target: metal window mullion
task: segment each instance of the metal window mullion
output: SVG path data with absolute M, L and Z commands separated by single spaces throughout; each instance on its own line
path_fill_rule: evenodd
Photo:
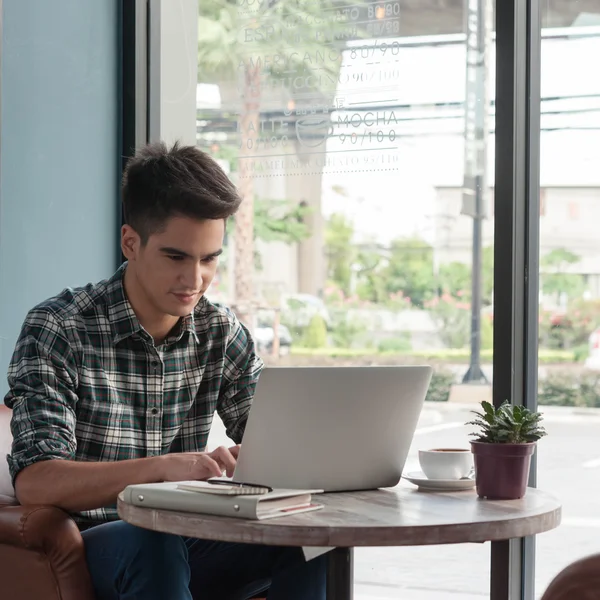
M 123 56 L 122 60 L 123 66 L 123 157 L 125 161 L 132 155 L 135 149 L 148 141 L 148 19 L 148 0 L 122 0 L 122 15 L 123 23 L 122 38 Z
M 527 32 L 527 112 L 527 188 L 526 254 L 527 266 L 525 288 L 526 294 L 525 305 L 526 311 L 525 334 L 525 392 L 522 404 L 532 410 L 537 410 L 539 323 L 539 264 L 540 242 L 540 141 L 541 129 L 540 122 L 541 100 L 541 5 L 540 0 L 529 0 L 528 5 Z M 526 600 L 533 600 L 535 596 L 535 536 L 521 539 L 521 573 L 522 597 Z M 529 485 L 535 488 L 537 483 L 537 452 L 532 458 Z
M 529 20 L 527 47 L 528 51 L 527 71 L 528 146 L 526 155 L 527 163 L 527 209 L 526 242 L 527 271 L 526 292 L 526 368 L 527 376 L 523 404 L 532 410 L 537 410 L 538 356 L 539 276 L 540 221 L 540 115 L 541 95 L 540 82 L 541 60 L 541 21 L 540 0 L 529 0 Z M 535 477 L 529 480 L 531 485 L 535 485 Z
M 147 140 L 150 142 L 159 141 L 161 137 L 161 55 L 162 51 L 161 30 L 161 0 L 148 0 L 147 35 Z
M 540 49 L 541 41 L 539 0 L 499 0 L 496 4 L 496 128 L 495 197 L 494 350 L 494 375 L 493 392 L 494 404 L 498 405 L 507 399 L 530 408 L 537 407 L 537 333 L 539 254 L 539 173 Z M 491 572 L 491 600 L 534 600 L 534 538 L 492 543 Z M 536 479 L 534 460 L 530 481 L 533 486 Z
M 121 77 L 120 94 L 120 172 L 122 173 L 128 160 L 137 148 L 148 141 L 148 0 L 120 0 L 120 24 L 119 28 L 121 60 L 120 73 Z M 119 193 L 117 194 L 118 210 L 117 236 L 118 242 L 117 266 L 124 261 L 120 246 L 120 229 L 123 222 L 119 180 L 118 185 Z

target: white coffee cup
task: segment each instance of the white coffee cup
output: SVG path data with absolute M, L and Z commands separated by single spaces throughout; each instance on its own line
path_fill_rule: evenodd
M 458 480 L 469 475 L 473 467 L 473 457 L 470 449 L 449 448 L 436 448 L 428 450 L 419 450 L 419 460 L 422 471 L 428 479 L 437 479 Z

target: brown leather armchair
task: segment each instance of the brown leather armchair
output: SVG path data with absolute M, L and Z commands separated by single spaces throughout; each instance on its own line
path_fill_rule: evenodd
M 546 590 L 541 600 L 600 600 L 600 554 L 595 554 L 576 561 L 566 567 L 555 577 Z
M 83 540 L 76 524 L 68 514 L 58 508 L 50 506 L 20 506 L 15 496 L 5 457 L 10 451 L 12 439 L 10 428 L 11 410 L 0 403 L 0 580 L 2 584 L 2 598 L 24 600 L 96 600 L 86 563 Z
M 46 506 L 20 506 L 15 497 L 5 457 L 10 450 L 11 441 L 10 424 L 11 411 L 0 403 L 0 580 L 2 584 L 2 597 L 23 600 L 95 600 L 94 594 L 85 559 L 83 540 L 75 523 L 66 513 L 56 507 Z

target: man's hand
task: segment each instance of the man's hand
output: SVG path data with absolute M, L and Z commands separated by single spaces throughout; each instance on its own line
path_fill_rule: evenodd
M 45 460 L 25 467 L 16 477 L 16 494 L 21 504 L 46 504 L 56 506 L 70 512 L 80 512 L 109 506 L 115 503 L 117 496 L 127 485 L 168 481 L 195 480 L 205 480 L 214 476 L 222 476 L 224 470 L 229 477 L 233 475 L 240 446 L 235 446 L 231 448 L 220 447 L 210 453 L 176 453 L 153 457 L 115 461 L 103 461 L 91 462 L 64 460 Z
M 200 480 L 205 480 L 211 477 L 221 477 L 224 471 L 228 477 L 232 477 L 239 452 L 239 444 L 230 448 L 222 446 L 209 453 L 179 453 L 169 454 L 158 457 L 161 462 L 161 479 L 165 481 Z

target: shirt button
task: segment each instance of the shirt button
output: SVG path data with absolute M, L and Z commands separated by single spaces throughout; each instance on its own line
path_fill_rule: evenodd
M 153 416 L 157 415 L 159 411 L 158 408 L 155 407 L 150 410 L 152 411 L 150 411 Z

